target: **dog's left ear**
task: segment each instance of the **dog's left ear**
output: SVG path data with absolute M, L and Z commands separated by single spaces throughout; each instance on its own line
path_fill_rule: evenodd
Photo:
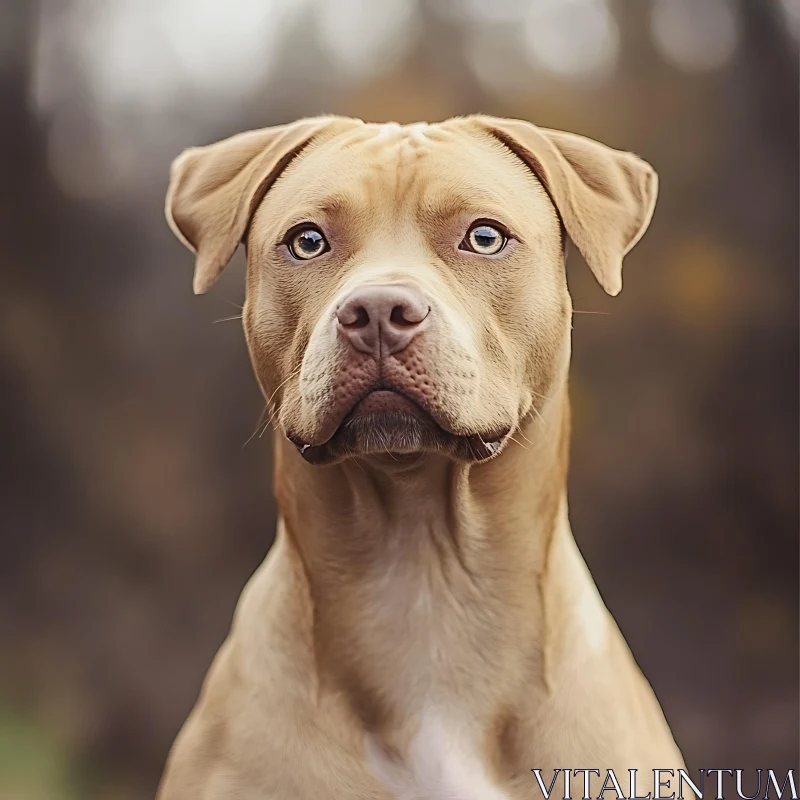
M 168 223 L 178 239 L 197 255 L 193 285 L 195 294 L 202 294 L 212 286 L 230 260 L 247 229 L 251 218 L 267 190 L 291 161 L 316 137 L 324 133 L 333 133 L 354 124 L 353 120 L 334 117 L 321 117 L 301 120 L 295 123 L 242 133 L 208 146 L 186 149 L 172 164 L 165 211 Z
M 541 182 L 553 201 L 568 235 L 585 259 L 598 281 L 608 294 L 617 295 L 622 289 L 622 260 L 644 234 L 652 217 L 658 193 L 658 176 L 649 164 L 633 154 L 616 150 L 582 136 L 537 127 L 526 121 L 477 116 L 466 118 L 466 121 L 493 135 L 525 162 Z

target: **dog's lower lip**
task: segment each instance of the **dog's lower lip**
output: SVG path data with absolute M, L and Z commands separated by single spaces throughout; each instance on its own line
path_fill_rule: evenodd
M 468 436 L 454 436 L 455 439 L 460 441 L 473 460 L 477 462 L 489 460 L 499 452 L 506 437 L 506 433 L 496 437 L 483 436 L 477 434 Z M 312 465 L 326 463 L 330 458 L 329 447 L 330 440 L 320 445 L 314 445 L 306 442 L 291 434 L 287 434 L 287 438 L 294 444 L 303 459 Z
M 398 412 L 425 419 L 435 425 L 432 417 L 415 403 L 404 395 L 398 392 L 387 389 L 374 389 L 360 399 L 344 417 L 336 430 L 328 440 L 318 445 L 311 444 L 291 433 L 286 434 L 287 438 L 293 443 L 302 457 L 310 463 L 317 463 L 325 459 L 325 448 L 332 441 L 347 422 L 357 416 L 393 412 Z
M 443 427 L 423 408 L 400 392 L 390 389 L 378 388 L 369 392 L 358 401 L 344 417 L 334 433 L 326 441 L 319 444 L 312 444 L 291 433 L 286 434 L 288 439 L 293 443 L 304 460 L 312 464 L 324 463 L 330 459 L 330 448 L 337 436 L 348 423 L 361 417 L 367 418 L 385 413 L 392 414 L 398 413 L 420 420 L 429 425 L 437 428 L 455 442 L 460 442 L 460 448 L 476 461 L 482 461 L 490 459 L 500 451 L 509 431 L 502 432 L 498 434 L 475 434 L 459 435 Z

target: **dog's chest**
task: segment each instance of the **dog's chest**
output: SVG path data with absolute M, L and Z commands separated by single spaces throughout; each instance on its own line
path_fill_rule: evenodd
M 364 652 L 371 651 L 380 667 L 379 674 L 391 675 L 391 680 L 382 688 L 385 698 L 413 733 L 396 754 L 390 753 L 370 734 L 364 738 L 370 774 L 397 800 L 511 800 L 492 782 L 482 732 L 489 707 L 482 691 L 465 696 L 453 687 L 465 681 L 465 676 L 474 672 L 474 685 L 485 686 L 485 676 L 494 672 L 488 665 L 489 648 L 479 646 L 488 636 L 477 617 L 473 620 L 471 597 L 454 593 L 458 590 L 433 569 L 422 569 L 406 558 L 398 557 L 388 562 L 372 582 L 369 608 L 380 623 L 380 638 L 374 629 L 369 642 L 363 642 Z M 387 644 L 386 648 L 374 649 L 379 638 Z M 406 541 L 410 540 L 414 532 L 404 531 Z
M 369 768 L 375 778 L 397 800 L 511 800 L 508 796 L 491 782 L 479 748 L 470 739 L 469 735 L 452 720 L 446 721 L 442 715 L 433 710 L 427 710 L 417 731 L 405 753 L 399 757 L 390 756 L 373 737 L 367 736 L 365 742 Z

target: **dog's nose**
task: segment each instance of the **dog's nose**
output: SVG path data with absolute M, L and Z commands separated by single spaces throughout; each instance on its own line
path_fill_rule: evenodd
M 338 329 L 341 335 L 358 351 L 378 355 L 394 354 L 406 348 L 423 329 L 429 317 L 430 307 L 419 292 L 403 285 L 372 285 L 358 288 L 345 298 L 337 310 Z

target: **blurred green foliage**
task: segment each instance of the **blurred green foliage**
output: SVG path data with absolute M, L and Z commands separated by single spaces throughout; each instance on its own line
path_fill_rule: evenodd
M 0 708 L 0 797 L 4 800 L 81 800 L 84 795 L 79 790 L 79 786 L 70 764 L 70 755 L 66 748 L 59 744 L 51 732 L 32 717 L 9 712 Z

